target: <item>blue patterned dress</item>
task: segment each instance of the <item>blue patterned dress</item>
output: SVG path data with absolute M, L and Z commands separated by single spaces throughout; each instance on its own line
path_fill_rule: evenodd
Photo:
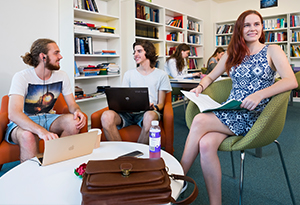
M 272 70 L 268 63 L 267 58 L 267 52 L 268 44 L 263 49 L 256 54 L 245 57 L 241 64 L 235 68 L 231 68 L 230 75 L 232 82 L 232 89 L 229 96 L 227 100 L 234 99 L 239 101 L 243 101 L 247 96 L 258 91 L 271 86 L 274 82 L 276 72 Z M 265 107 L 268 102 L 269 102 L 270 98 L 265 98 L 267 99 L 263 99 L 253 111 L 245 110 L 235 110 L 213 111 L 213 112 L 220 120 L 224 124 L 235 134 L 245 136 L 251 128 Z

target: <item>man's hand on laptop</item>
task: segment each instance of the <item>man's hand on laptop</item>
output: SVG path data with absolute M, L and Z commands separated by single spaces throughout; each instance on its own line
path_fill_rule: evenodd
M 50 132 L 46 130 L 46 131 L 39 135 L 39 139 L 40 138 L 44 140 L 50 140 L 59 138 L 57 134 Z
M 155 110 L 154 103 L 150 103 L 149 110 Z

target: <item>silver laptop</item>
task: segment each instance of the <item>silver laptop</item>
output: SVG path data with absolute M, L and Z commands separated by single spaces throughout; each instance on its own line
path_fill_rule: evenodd
M 69 136 L 63 137 L 57 139 L 49 140 L 45 141 L 45 149 L 43 154 L 39 154 L 37 157 L 39 160 L 42 166 L 48 165 L 51 164 L 70 159 L 85 155 L 92 153 L 94 147 L 97 139 L 97 131 L 93 131 L 95 132 L 88 132 Z
M 111 87 L 105 89 L 105 92 L 109 109 L 118 112 L 136 112 L 149 110 L 150 108 L 148 89 L 147 87 Z

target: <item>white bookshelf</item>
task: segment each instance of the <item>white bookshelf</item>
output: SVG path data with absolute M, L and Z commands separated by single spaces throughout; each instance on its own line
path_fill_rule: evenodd
M 175 11 L 169 8 L 164 7 L 157 4 L 152 3 L 142 0 L 123 0 L 122 3 L 122 38 L 127 40 L 122 43 L 124 57 L 122 59 L 124 68 L 125 66 L 127 70 L 135 68 L 135 64 L 132 53 L 133 53 L 132 46 L 137 39 L 141 39 L 150 41 L 156 46 L 158 53 L 159 69 L 164 69 L 164 65 L 166 58 L 170 56 L 168 52 L 171 47 L 175 47 L 182 43 L 185 43 L 196 48 L 198 56 L 191 56 L 191 59 L 196 59 L 199 71 L 203 62 L 203 26 L 203 22 L 201 19 L 191 16 L 179 11 Z M 157 22 L 150 21 L 139 18 L 136 17 L 136 4 L 139 4 L 145 7 L 145 6 L 159 11 L 159 21 Z M 140 25 L 142 26 L 144 25 L 154 27 L 158 30 L 158 38 L 154 38 L 142 36 L 138 35 L 136 27 Z M 181 27 L 168 25 L 166 24 L 175 17 L 182 17 Z M 197 22 L 200 26 L 200 31 L 189 29 L 187 28 L 188 20 Z M 167 40 L 167 35 L 171 33 L 181 33 L 182 35 L 181 40 Z M 199 36 L 199 43 L 189 43 L 188 38 L 189 35 L 194 35 Z M 124 73 L 126 71 L 123 69 Z
M 62 61 L 62 67 L 68 67 L 69 76 L 72 74 L 70 78 L 71 83 L 74 87 L 78 86 L 83 89 L 84 93 L 85 94 L 97 93 L 97 86 L 119 86 L 121 81 L 120 80 L 122 75 L 121 46 L 121 0 L 95 0 L 98 8 L 98 12 L 90 11 L 79 8 L 74 8 L 74 0 L 65 0 L 60 2 L 61 14 L 60 41 L 60 47 L 64 58 Z M 76 61 L 77 66 L 97 65 L 103 63 L 116 63 L 120 68 L 120 73 L 105 75 L 87 76 L 81 75 L 75 78 L 74 71 L 74 61 Z M 96 97 L 83 99 L 77 99 L 76 101 L 84 112 L 86 113 L 88 117 L 94 112 L 107 106 L 106 98 L 104 94 Z M 116 51 L 116 55 L 86 54 L 75 53 L 75 37 L 81 38 L 82 37 L 92 37 L 92 51 L 111 50 Z M 80 21 L 87 23 L 95 24 L 96 27 L 104 26 L 115 27 L 114 33 L 106 33 L 98 31 L 85 29 L 80 29 L 74 26 L 74 21 Z

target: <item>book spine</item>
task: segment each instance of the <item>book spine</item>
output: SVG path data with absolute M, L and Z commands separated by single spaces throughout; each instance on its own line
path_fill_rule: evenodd
M 92 37 L 87 37 L 88 45 L 89 50 L 89 54 L 93 54 L 93 48 L 92 41 Z
M 80 54 L 85 54 L 85 48 L 84 43 L 85 45 L 84 39 L 81 38 L 80 41 Z

